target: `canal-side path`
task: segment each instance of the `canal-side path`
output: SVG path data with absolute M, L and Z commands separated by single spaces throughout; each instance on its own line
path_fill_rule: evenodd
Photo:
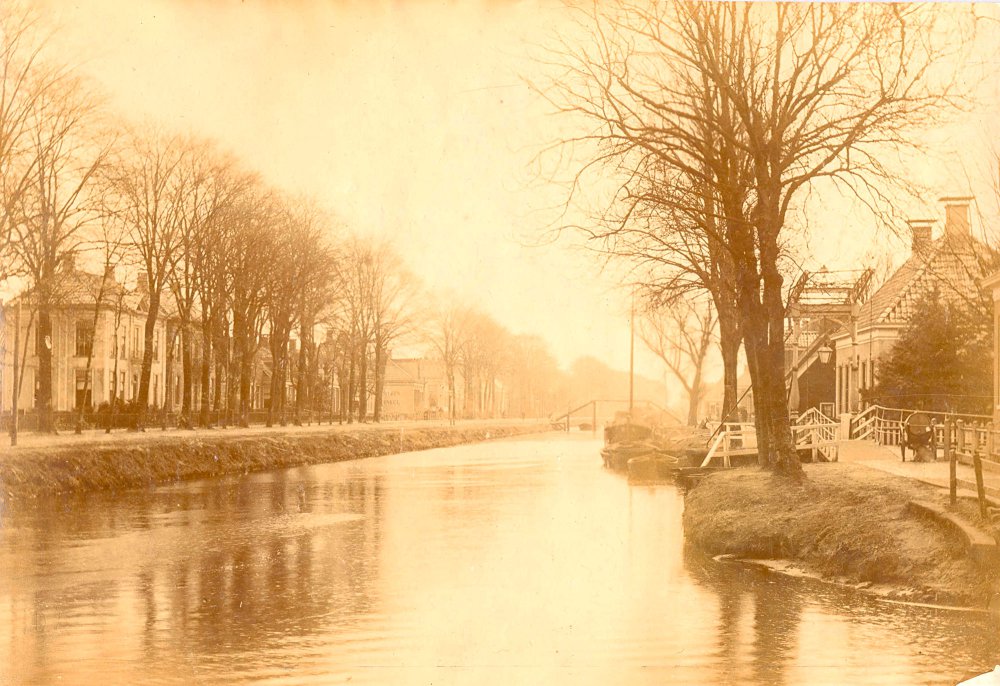
M 0 451 L 0 505 L 54 494 L 121 490 L 189 480 L 263 471 L 459 445 L 550 430 L 548 423 L 535 420 L 482 420 L 455 422 L 401 422 L 381 424 L 325 425 L 194 430 L 175 430 L 104 434 L 98 433 L 24 436 L 17 446 Z
M 882 446 L 870 440 L 845 440 L 839 444 L 839 461 L 858 464 L 946 489 L 950 487 L 949 464 L 948 460 L 939 459 L 933 462 L 912 462 L 913 452 L 907 450 L 907 461 L 903 461 L 898 447 Z M 975 483 L 974 469 L 970 466 L 959 463 L 957 467 L 957 476 L 960 482 Z M 988 490 L 995 489 L 1000 492 L 1000 475 L 987 470 L 983 472 L 984 483 Z M 975 491 L 959 488 L 959 495 L 976 498 Z

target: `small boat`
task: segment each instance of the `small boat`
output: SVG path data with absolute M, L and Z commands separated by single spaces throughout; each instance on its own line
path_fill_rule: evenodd
M 618 414 L 613 422 L 605 427 L 604 434 L 605 444 L 601 451 L 604 466 L 615 471 L 625 471 L 630 459 L 646 456 L 658 449 L 653 440 L 654 436 L 653 426 L 648 422 L 642 421 L 633 416 L 632 412 Z
M 646 483 L 653 482 L 674 481 L 678 474 L 699 466 L 703 459 L 703 450 L 686 448 L 675 441 L 669 441 L 648 454 L 628 460 L 627 469 L 629 481 Z
M 629 462 L 634 459 L 650 457 L 658 450 L 657 446 L 649 441 L 627 441 L 606 445 L 601 451 L 604 466 L 613 470 L 621 472 L 626 470 Z

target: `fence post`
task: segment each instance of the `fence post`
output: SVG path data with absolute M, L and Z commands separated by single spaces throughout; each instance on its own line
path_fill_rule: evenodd
M 953 422 L 946 421 L 944 425 L 945 458 L 949 460 L 949 483 L 950 501 L 953 506 L 957 503 L 957 480 L 956 457 L 955 450 L 952 444 Z
M 981 457 L 978 448 L 979 439 L 978 434 L 978 428 L 974 428 L 973 432 L 972 455 L 976 481 L 977 493 L 981 517 L 986 521 L 989 521 L 987 512 L 985 488 L 983 478 Z
M 980 446 L 979 435 L 979 430 L 977 426 L 973 425 L 971 427 L 971 440 L 969 445 L 971 456 L 973 457 L 973 461 L 975 464 L 975 458 L 978 452 Z

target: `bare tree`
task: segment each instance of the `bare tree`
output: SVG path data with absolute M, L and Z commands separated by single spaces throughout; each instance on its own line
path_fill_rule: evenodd
M 816 184 L 845 190 L 879 212 L 889 206 L 886 188 L 898 178 L 883 164 L 888 155 L 916 144 L 909 133 L 941 116 L 952 104 L 949 77 L 936 64 L 942 52 L 934 25 L 943 12 L 926 6 L 797 4 L 671 3 L 653 6 L 624 1 L 607 10 L 595 10 L 593 41 L 582 49 L 568 48 L 554 60 L 565 66 L 548 95 L 560 110 L 589 122 L 588 131 L 570 144 L 595 144 L 595 152 L 580 174 L 599 168 L 624 174 L 623 195 L 642 195 L 640 186 L 657 177 L 683 188 L 684 213 L 707 218 L 696 225 L 721 243 L 733 260 L 738 317 L 754 389 L 755 417 L 761 462 L 786 475 L 802 473 L 792 442 L 784 382 L 784 250 L 795 224 L 790 219 Z
M 257 182 L 254 177 L 239 170 L 233 160 L 221 155 L 212 171 L 212 188 L 210 192 L 215 208 L 196 232 L 191 249 L 185 258 L 192 263 L 192 274 L 200 311 L 201 346 L 200 425 L 206 428 L 210 423 L 210 407 L 219 413 L 222 402 L 222 387 L 229 364 L 229 347 L 228 310 L 233 281 L 228 259 L 235 237 L 232 209 L 243 194 L 251 192 Z
M 82 248 L 84 228 L 100 216 L 97 194 L 91 192 L 95 175 L 106 160 L 110 149 L 110 139 L 103 140 L 95 127 L 97 103 L 80 82 L 66 77 L 61 80 L 58 88 L 50 88 L 35 97 L 29 115 L 26 145 L 30 146 L 32 161 L 31 181 L 22 188 L 16 203 L 8 207 L 14 239 L 12 248 L 18 263 L 30 280 L 38 318 L 38 387 L 36 399 L 40 432 L 54 431 L 53 410 L 53 346 L 52 311 L 64 293 L 64 284 L 74 279 L 76 253 Z
M 144 344 L 138 394 L 137 428 L 143 429 L 149 398 L 150 381 L 154 352 L 155 331 L 160 314 L 163 297 L 181 255 L 181 242 L 186 211 L 186 189 L 181 166 L 190 151 L 188 145 L 180 139 L 148 132 L 141 135 L 134 133 L 122 155 L 108 175 L 109 187 L 115 196 L 115 212 L 127 229 L 127 244 L 141 269 L 138 285 L 147 299 L 147 312 L 144 329 Z
M 326 309 L 333 305 L 339 277 L 338 254 L 329 241 L 330 220 L 314 203 L 307 201 L 299 201 L 294 213 L 295 241 L 298 248 L 297 260 L 298 268 L 295 285 L 296 290 L 297 316 L 299 324 L 299 349 L 295 401 L 295 424 L 301 424 L 304 415 L 309 422 L 313 409 L 313 396 L 318 376 L 318 348 L 315 341 L 315 330 Z
M 193 391 L 195 375 L 193 354 L 194 342 L 194 314 L 203 280 L 199 270 L 206 263 L 205 252 L 212 250 L 211 242 L 216 238 L 214 231 L 217 217 L 235 198 L 241 187 L 238 181 L 234 183 L 233 164 L 208 141 L 190 141 L 188 153 L 178 168 L 179 184 L 185 194 L 180 205 L 178 249 L 179 257 L 168 281 L 177 315 L 179 328 L 180 346 L 182 373 L 181 413 L 179 423 L 183 427 L 192 428 Z M 170 407 L 170 376 L 169 372 L 165 381 L 166 403 Z M 202 368 L 207 367 L 210 346 L 202 349 Z M 206 309 L 210 310 L 213 304 L 201 298 L 202 317 Z M 168 359 L 174 346 L 170 345 Z
M 271 260 L 275 250 L 276 237 L 272 229 L 282 221 L 282 210 L 279 198 L 272 191 L 257 187 L 242 195 L 226 214 L 231 224 L 232 237 L 226 259 L 230 283 L 230 309 L 232 333 L 233 354 L 228 377 L 231 381 L 228 387 L 228 407 L 238 410 L 237 422 L 242 426 L 248 425 L 252 401 L 253 376 L 255 359 L 260 346 L 266 319 L 267 292 L 266 287 L 273 268 Z
M 418 290 L 416 278 L 404 265 L 395 252 L 384 244 L 376 247 L 374 253 L 373 313 L 374 317 L 373 345 L 375 374 L 374 393 L 375 397 L 373 418 L 375 422 L 381 422 L 386 369 L 391 351 L 390 346 L 396 341 L 412 332 L 415 325 L 414 317 Z
M 688 397 L 687 424 L 694 427 L 698 419 L 698 412 L 704 390 L 703 380 L 705 363 L 715 338 L 717 319 L 711 300 L 695 301 L 679 297 L 672 302 L 661 304 L 651 303 L 640 322 L 640 336 L 648 348 L 662 360 L 668 369 L 681 385 Z
M 448 387 L 448 410 L 449 420 L 451 424 L 455 423 L 457 413 L 456 398 L 456 373 L 460 364 L 462 351 L 465 345 L 468 314 L 468 309 L 454 304 L 450 304 L 441 308 L 434 319 L 430 335 L 430 339 L 443 363 Z
M 64 80 L 71 82 L 72 78 L 67 69 L 44 59 L 49 37 L 36 14 L 23 2 L 13 0 L 0 5 L 0 108 L 0 251 L 0 280 L 5 280 L 14 268 L 11 251 L 12 233 L 23 197 L 30 186 L 37 183 L 36 170 L 40 149 L 37 145 L 39 110 L 44 107 L 43 100 L 51 100 L 57 96 Z
M 84 400 L 78 409 L 77 421 L 74 432 L 78 434 L 82 433 L 85 411 L 88 404 L 87 399 L 91 392 L 91 375 L 93 359 L 95 352 L 96 333 L 102 309 L 112 306 L 114 314 L 113 350 L 115 361 L 113 379 L 117 379 L 117 340 L 124 295 L 124 289 L 116 280 L 115 271 L 123 259 L 123 235 L 120 225 L 110 221 L 101 221 L 98 248 L 102 254 L 101 273 L 98 279 L 96 291 L 92 294 L 94 298 L 94 309 L 89 333 L 90 343 L 87 347 L 87 359 L 84 376 L 83 396 Z M 112 395 L 111 401 L 112 409 L 115 399 Z

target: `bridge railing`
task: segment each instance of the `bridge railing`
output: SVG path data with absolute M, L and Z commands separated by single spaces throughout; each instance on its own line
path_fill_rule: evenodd
M 817 411 L 815 414 L 807 413 L 791 426 L 794 447 L 798 451 L 809 450 L 814 461 L 821 455 L 825 461 L 836 461 L 838 457 L 838 446 L 840 438 L 840 424 Z M 732 457 L 756 455 L 758 451 L 756 431 L 753 424 L 728 425 L 718 432 L 712 440 L 700 467 L 710 467 L 714 461 L 727 469 L 732 467 Z
M 937 412 L 902 408 L 889 408 L 878 405 L 872 405 L 852 419 L 851 426 L 850 439 L 871 439 L 880 445 L 897 446 L 901 443 L 903 428 L 910 415 L 920 412 L 929 417 L 934 425 L 935 437 L 939 446 L 943 444 L 943 428 L 946 423 L 961 420 L 967 425 L 984 425 L 991 420 L 991 416 Z

